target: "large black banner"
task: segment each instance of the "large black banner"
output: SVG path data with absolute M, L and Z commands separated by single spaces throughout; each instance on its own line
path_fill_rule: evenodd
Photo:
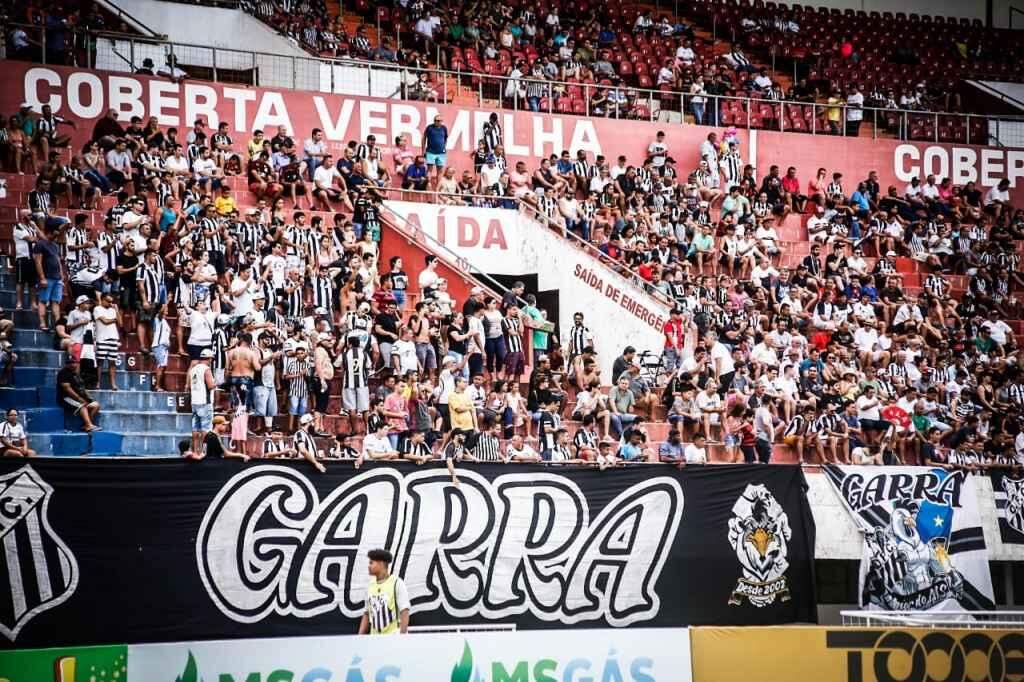
M 635 467 L 607 470 L 486 465 L 463 469 L 457 488 L 442 466 L 370 466 L 358 471 L 337 463 L 321 476 L 304 463 L 191 462 L 163 460 L 0 461 L 0 642 L 9 647 L 353 633 L 357 627 L 367 584 L 367 550 L 378 547 L 391 549 L 411 595 L 413 625 L 511 622 L 520 627 L 728 624 L 768 624 L 816 621 L 813 570 L 814 529 L 801 468 L 791 466 Z
M 1024 544 L 1024 478 L 1019 475 L 1012 476 L 1001 470 L 994 469 L 989 472 L 993 490 L 1001 539 L 1004 544 Z

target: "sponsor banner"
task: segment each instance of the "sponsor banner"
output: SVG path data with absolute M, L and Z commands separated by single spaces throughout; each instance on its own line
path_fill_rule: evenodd
M 147 679 L 143 678 L 128 677 L 127 647 L 122 645 L 112 646 L 76 647 L 6 651 L 0 655 L 0 682 L 125 682 L 129 679 Z
M 76 122 L 80 128 L 71 134 L 75 147 L 86 142 L 96 122 L 113 108 L 124 126 L 132 116 L 156 116 L 161 125 L 187 130 L 198 116 L 213 128 L 223 120 L 236 143 L 246 142 L 257 127 L 272 135 L 278 126 L 286 126 L 300 145 L 314 126 L 322 129 L 329 144 L 339 152 L 348 140 L 374 135 L 386 152 L 397 135 L 409 135 L 413 148 L 421 148 L 423 130 L 439 112 L 449 129 L 449 157 L 455 165 L 465 168 L 492 110 L 460 106 L 192 81 L 177 83 L 144 76 L 6 61 L 0 76 L 0 109 L 14 112 L 25 101 L 37 112 L 48 103 L 55 113 Z M 755 165 L 759 176 L 766 174 L 770 165 L 795 166 L 802 181 L 810 181 L 819 165 L 844 174 L 846 187 L 866 178 L 869 171 L 876 170 L 883 188 L 892 183 L 901 191 L 912 177 L 951 177 L 956 185 L 972 181 L 987 189 L 1005 177 L 1011 181 L 1011 202 L 1024 204 L 1024 149 L 898 141 L 742 130 L 738 133 L 745 161 Z M 499 110 L 509 162 L 524 160 L 533 168 L 541 159 L 565 150 L 603 154 L 609 161 L 623 154 L 632 161 L 645 158 L 647 147 L 659 129 L 666 133 L 665 141 L 682 174 L 698 167 L 700 144 L 713 129 L 709 127 Z
M 690 629 L 694 679 L 718 682 L 792 682 L 798 680 L 858 682 L 925 682 L 936 680 L 963 682 L 978 680 L 1017 682 L 1024 680 L 1024 635 L 1019 631 L 992 629 L 970 630 L 885 627 L 875 628 L 847 627 L 770 627 L 736 628 L 701 627 Z
M 990 475 L 996 508 L 1000 538 L 1004 544 L 1017 544 L 1024 545 L 1024 478 L 1011 476 L 1001 470 L 990 470 Z
M 891 611 L 916 611 L 960 609 L 989 610 L 994 608 L 993 593 L 986 546 L 973 485 L 968 485 L 966 472 L 918 467 L 830 466 L 825 467 L 825 473 L 863 534 L 864 539 L 860 572 L 860 602 L 863 607 Z
M 72 640 L 83 644 L 354 633 L 362 614 L 368 581 L 366 552 L 383 546 L 395 555 L 393 570 L 407 582 L 414 625 L 505 623 L 523 629 L 567 626 L 679 626 L 693 624 L 773 624 L 816 619 L 812 563 L 814 533 L 801 467 L 630 467 L 610 472 L 525 465 L 480 465 L 463 469 L 456 488 L 442 464 L 353 467 L 347 463 L 328 463 L 328 473 L 318 474 L 304 462 L 258 463 L 162 460 L 81 461 L 39 460 L 30 465 L 0 460 L 0 475 L 30 475 L 52 489 L 47 501 L 47 533 L 67 544 L 69 561 L 77 566 L 77 588 L 50 596 L 59 602 L 25 620 L 16 636 L 0 638 L 0 645 L 22 648 Z M 47 552 L 45 539 L 28 532 L 23 546 L 11 544 L 2 561 L 21 572 L 0 583 L 0 599 L 8 603 L 35 597 L 43 572 L 57 573 L 60 556 Z M 1 510 L 11 510 L 21 499 L 10 494 L 0 498 Z
M 757 173 L 763 176 L 771 164 L 779 164 L 784 175 L 787 166 L 795 166 L 798 170 L 798 177 L 805 183 L 812 180 L 818 167 L 825 167 L 829 173 L 840 172 L 844 174 L 843 183 L 849 192 L 872 171 L 877 171 L 883 194 L 889 185 L 895 185 L 901 197 L 906 186 L 914 176 L 924 180 L 928 174 L 934 174 L 938 180 L 949 176 L 957 186 L 974 181 L 984 192 L 1006 177 L 1010 182 L 1010 200 L 1017 205 L 1024 203 L 1024 150 L 1004 147 L 990 147 L 919 142 L 905 142 L 893 139 L 846 138 L 821 135 L 810 138 L 790 133 L 756 131 Z
M 242 682 L 263 681 L 326 682 L 330 680 L 377 682 L 426 681 L 449 682 L 531 682 L 577 680 L 632 682 L 691 682 L 689 633 L 683 628 L 636 629 L 626 631 L 581 629 L 534 632 L 417 633 L 404 636 L 352 636 L 238 640 L 137 645 L 129 647 L 129 679 L 150 682 Z
M 295 138 L 299 149 L 313 127 L 322 129 L 329 144 L 339 152 L 348 141 L 373 134 L 386 151 L 397 136 L 408 135 L 413 149 L 421 149 L 423 129 L 440 113 L 449 131 L 449 163 L 465 169 L 493 109 L 264 88 L 196 81 L 172 83 L 160 78 L 5 61 L 0 77 L 0 109 L 14 112 L 24 100 L 38 112 L 43 105 L 50 105 L 54 113 L 76 122 L 80 129 L 71 132 L 76 146 L 87 140 L 96 122 L 112 109 L 118 112 L 118 118 L 125 127 L 132 116 L 156 116 L 160 125 L 187 131 L 197 117 L 205 120 L 210 129 L 225 121 L 236 145 L 247 142 L 256 128 L 275 135 L 278 126 L 285 126 Z M 610 162 L 621 154 L 631 159 L 642 159 L 661 124 L 516 111 L 498 110 L 503 130 L 505 153 L 511 163 L 522 159 L 534 167 L 540 159 L 565 150 L 586 150 L 592 157 L 602 153 Z M 665 124 L 666 143 L 681 169 L 696 168 L 699 160 L 699 146 L 709 132 L 708 128 Z M 745 149 L 748 138 L 746 130 L 738 134 Z
M 585 323 L 593 334 L 595 347 L 604 376 L 610 376 L 614 360 L 627 345 L 660 353 L 664 345 L 663 327 L 669 316 L 669 306 L 646 293 L 640 286 L 610 269 L 600 261 L 532 218 L 514 210 L 477 208 L 394 201 L 387 201 L 388 209 L 405 218 L 414 230 L 421 231 L 456 254 L 466 264 L 464 269 L 481 271 L 489 274 L 516 276 L 537 273 L 539 290 L 560 292 L 559 323 L 562 330 L 571 330 L 575 313 L 585 313 Z M 419 240 L 429 248 L 432 242 Z

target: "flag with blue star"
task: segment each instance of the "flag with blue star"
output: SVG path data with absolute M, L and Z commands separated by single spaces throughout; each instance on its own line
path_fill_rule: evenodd
M 929 543 L 936 538 L 944 539 L 944 545 L 948 545 L 952 530 L 954 511 L 950 505 L 941 505 L 926 500 L 921 503 L 916 519 L 917 530 L 922 542 Z

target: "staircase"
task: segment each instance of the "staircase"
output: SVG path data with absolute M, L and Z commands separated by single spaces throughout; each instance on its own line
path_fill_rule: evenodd
M 175 394 L 151 392 L 151 375 L 147 372 L 117 370 L 115 375 L 119 391 L 108 390 L 106 371 L 101 372 L 101 390 L 90 391 L 101 406 L 98 422 L 104 430 L 88 434 L 81 431 L 82 423 L 78 417 L 67 414 L 56 402 L 56 374 L 65 361 L 65 353 L 54 349 L 53 334 L 39 331 L 36 311 L 23 310 L 14 312 L 15 332 L 11 340 L 18 357 L 11 386 L 0 387 L 0 407 L 6 409 L 14 407 L 21 411 L 30 446 L 40 455 L 61 456 L 97 455 L 102 456 L 168 455 L 177 454 L 177 441 L 190 431 L 190 415 L 177 412 Z M 6 311 L 14 308 L 15 299 L 13 275 L 9 271 L 5 257 L 0 276 L 0 304 Z M 126 366 L 126 354 L 121 354 L 118 366 Z

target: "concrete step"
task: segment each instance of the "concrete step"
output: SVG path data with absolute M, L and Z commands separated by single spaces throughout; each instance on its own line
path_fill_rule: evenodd
M 68 428 L 65 422 L 65 412 L 62 408 L 55 406 L 51 407 L 19 407 L 23 420 L 23 425 L 28 433 L 59 432 Z
M 125 433 L 129 432 L 150 433 L 166 432 L 173 433 L 189 433 L 191 429 L 191 414 L 168 412 L 140 412 L 103 409 L 101 413 L 101 418 L 104 428 L 113 431 Z
M 121 447 L 121 453 L 127 456 L 159 456 L 178 455 L 178 441 L 192 437 L 189 431 L 184 432 L 123 432 L 123 441 Z
M 52 350 L 54 346 L 54 335 L 50 332 L 43 332 L 34 328 L 16 328 L 14 332 L 12 343 L 19 352 L 25 349 L 43 349 Z
M 56 387 L 56 369 L 43 367 L 14 367 L 14 385 L 21 386 Z M 119 370 L 114 375 L 120 390 L 149 390 L 152 384 L 152 375 L 146 372 L 130 372 Z M 100 387 L 109 388 L 106 370 L 100 372 Z
M 39 393 L 36 388 L 20 387 L 6 387 L 0 388 L 0 408 L 6 410 L 13 407 L 21 410 L 38 407 L 41 403 L 39 397 Z M 52 399 L 48 404 L 52 404 Z
M 179 408 L 184 409 L 185 397 L 174 393 L 143 390 L 123 391 L 96 390 L 90 392 L 104 409 L 120 411 L 151 412 L 177 412 Z
M 40 455 L 49 456 L 109 456 L 122 454 L 122 447 L 123 439 L 122 434 L 104 431 L 99 431 L 89 434 L 78 432 L 29 433 L 28 438 L 30 446 Z
M 16 350 L 18 357 L 17 367 L 26 368 L 32 367 L 37 368 L 43 368 L 58 369 L 63 366 L 65 359 L 65 352 L 48 349 L 37 348 L 21 349 L 20 347 Z

